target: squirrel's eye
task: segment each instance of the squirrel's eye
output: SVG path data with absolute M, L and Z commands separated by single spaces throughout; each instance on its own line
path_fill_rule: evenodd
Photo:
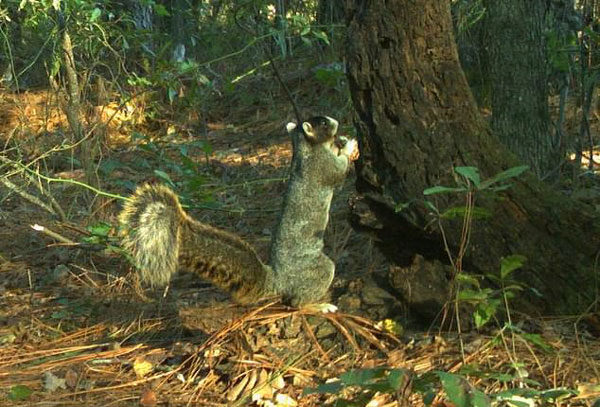
M 326 126 L 327 122 L 325 119 L 321 119 L 321 126 Z

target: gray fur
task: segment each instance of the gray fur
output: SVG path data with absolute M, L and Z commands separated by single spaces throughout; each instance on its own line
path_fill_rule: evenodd
M 333 118 L 325 117 L 327 121 L 326 125 L 318 124 L 322 118 L 314 118 L 302 124 L 301 129 L 288 125 L 287 128 L 293 139 L 293 154 L 290 178 L 284 200 L 280 220 L 275 230 L 271 245 L 270 264 L 275 273 L 276 291 L 294 305 L 318 301 L 325 295 L 333 279 L 335 268 L 333 261 L 323 253 L 323 237 L 329 218 L 329 211 L 334 189 L 342 183 L 346 175 L 350 160 L 356 146 L 354 142 L 348 143 L 341 148 L 335 146 L 334 141 L 338 123 Z

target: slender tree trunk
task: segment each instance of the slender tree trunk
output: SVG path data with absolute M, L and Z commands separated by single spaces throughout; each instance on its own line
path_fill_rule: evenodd
M 491 133 L 479 114 L 459 63 L 451 22 L 449 3 L 432 0 L 413 2 L 394 0 L 384 2 L 347 0 L 348 37 L 347 56 L 349 84 L 356 113 L 355 121 L 361 152 L 358 164 L 357 190 L 362 194 L 354 203 L 354 224 L 377 235 L 381 249 L 400 269 L 425 271 L 416 274 L 414 284 L 432 269 L 418 266 L 425 261 L 434 265 L 448 262 L 442 241 L 440 228 L 431 223 L 430 210 L 423 203 L 423 190 L 434 185 L 454 185 L 452 167 L 466 165 L 478 167 L 484 179 L 519 164 L 518 160 Z M 515 275 L 542 294 L 542 298 L 531 298 L 531 302 L 547 312 L 586 308 L 596 297 L 596 277 L 592 270 L 593 258 L 600 246 L 599 224 L 591 208 L 570 200 L 550 190 L 529 173 L 514 181 L 513 186 L 498 197 L 476 194 L 474 203 L 489 210 L 493 216 L 486 220 L 476 220 L 463 269 L 474 272 L 493 272 L 499 269 L 500 257 L 520 253 L 528 258 L 525 269 Z M 460 247 L 461 221 L 442 221 L 451 251 Z M 464 204 L 464 197 L 447 194 L 437 196 L 435 202 L 441 209 Z M 425 301 L 444 302 L 445 298 L 432 298 L 410 304 L 417 310 Z M 443 276 L 443 267 L 435 267 L 438 281 Z M 398 204 L 408 204 L 403 210 L 397 212 Z
M 191 39 L 193 32 L 195 20 L 193 15 L 190 11 L 189 3 L 185 0 L 171 0 L 171 34 L 173 39 L 172 60 L 176 62 L 182 62 L 190 55 L 191 45 Z
M 81 120 L 82 103 L 81 102 L 79 82 L 76 69 L 74 53 L 68 29 L 64 25 L 62 33 L 62 63 L 65 79 L 66 91 L 67 97 L 63 107 L 72 132 L 74 142 L 78 143 L 77 153 L 84 171 L 87 183 L 91 185 L 98 185 L 95 175 L 95 162 L 96 154 L 94 146 L 95 140 L 91 133 L 86 139 L 84 126 Z
M 487 11 L 484 25 L 487 32 L 486 41 L 490 69 L 492 113 L 492 129 L 504 145 L 523 160 L 537 175 L 542 176 L 558 167 L 560 160 L 549 133 L 548 90 L 547 81 L 546 48 L 543 30 L 545 23 L 546 0 L 502 0 L 486 0 L 485 4 Z

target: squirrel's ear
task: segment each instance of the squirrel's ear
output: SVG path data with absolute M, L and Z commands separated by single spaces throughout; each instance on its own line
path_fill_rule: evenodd
M 314 139 L 316 138 L 313 130 L 313 126 L 307 121 L 306 121 L 302 123 L 302 127 L 305 135 L 308 139 Z
M 289 134 L 290 133 L 297 127 L 296 123 L 290 122 L 288 124 L 287 122 L 286 129 Z

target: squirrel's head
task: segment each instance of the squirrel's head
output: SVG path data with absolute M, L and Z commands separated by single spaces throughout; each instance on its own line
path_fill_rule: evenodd
M 337 132 L 339 124 L 337 120 L 327 116 L 316 116 L 302 122 L 301 128 L 306 140 L 312 144 L 319 144 L 333 140 Z M 295 123 L 291 122 L 286 125 L 287 132 L 290 133 L 298 127 Z

